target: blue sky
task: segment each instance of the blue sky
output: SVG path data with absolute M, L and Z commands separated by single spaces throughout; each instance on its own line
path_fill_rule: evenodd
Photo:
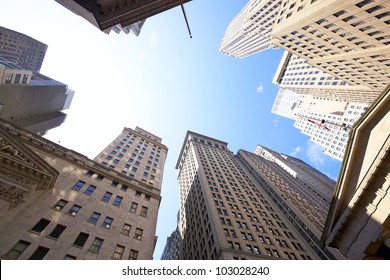
M 76 92 L 65 123 L 47 134 L 48 139 L 93 158 L 104 148 L 126 127 L 133 128 L 139 126 L 161 137 L 169 150 L 165 169 L 157 233 L 159 237 L 154 258 L 159 260 L 167 237 L 175 229 L 179 198 L 175 165 L 187 130 L 191 130 L 229 143 L 229 149 L 235 153 L 241 148 L 251 151 L 259 144 L 279 152 L 298 157 L 334 179 L 337 178 L 341 163 L 322 154 L 320 147 L 310 142 L 308 138 L 293 127 L 293 121 L 270 113 L 278 88 L 271 81 L 284 51 L 271 49 L 243 59 L 236 59 L 219 52 L 220 44 L 228 24 L 248 1 L 240 0 L 194 0 L 185 5 L 186 11 L 193 37 L 189 38 L 186 25 L 180 7 L 175 8 L 147 20 L 139 36 L 112 33 L 107 35 L 52 0 L 16 1 L 1 1 L 2 13 L 0 25 L 26 34 L 49 45 L 41 73 L 66 84 Z

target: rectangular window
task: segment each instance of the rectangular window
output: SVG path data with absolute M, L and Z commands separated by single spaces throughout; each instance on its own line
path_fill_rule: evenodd
M 117 187 L 119 183 L 115 181 L 112 181 L 111 186 L 113 187 Z
M 24 74 L 23 76 L 22 83 L 25 84 L 27 83 L 29 76 L 28 74 Z
M 79 213 L 81 209 L 81 206 L 74 204 L 68 212 L 68 214 L 73 215 L 71 216 L 76 216 L 78 212 Z
M 110 199 L 112 195 L 112 193 L 110 192 L 106 192 L 102 198 L 101 201 L 106 202 L 108 202 Z
M 64 258 L 64 260 L 76 260 L 76 256 L 71 255 L 67 254 Z
M 91 185 L 87 188 L 88 189 L 84 191 L 84 194 L 88 196 L 91 196 L 92 194 L 96 189 L 96 187 L 92 185 Z
M 101 214 L 97 212 L 93 212 L 89 219 L 88 218 L 88 222 L 95 224 L 96 224 L 101 215 Z
M 138 258 L 138 251 L 131 249 L 130 252 L 129 259 L 132 260 L 137 260 Z
M 14 83 L 17 84 L 20 82 L 21 74 L 16 74 L 15 77 Z
M 50 221 L 45 219 L 40 219 L 40 221 L 30 230 L 32 231 L 40 233 L 49 225 Z
M 85 174 L 85 175 L 89 177 L 92 177 L 94 174 L 94 172 L 90 170 Z
M 108 229 L 111 227 L 113 220 L 113 218 L 107 217 L 106 217 L 102 225 L 104 227 Z
M 85 185 L 85 182 L 83 181 L 78 181 L 72 188 L 73 190 L 78 191 Z
M 99 253 L 100 250 L 103 242 L 104 240 L 100 238 L 95 238 L 89 250 L 92 252 L 97 253 Z
M 132 202 L 130 208 L 130 212 L 135 214 L 137 210 L 138 204 L 134 202 Z
M 122 229 L 121 234 L 128 236 L 129 236 L 131 228 L 131 225 L 125 223 Z
M 77 246 L 83 247 L 89 236 L 90 235 L 82 232 L 81 232 L 76 239 L 73 244 Z
M 15 244 L 13 248 L 6 254 L 6 257 L 9 259 L 18 259 L 20 255 L 24 252 L 31 243 L 23 240 L 19 240 L 19 242 Z
M 141 240 L 142 240 L 143 230 L 144 229 L 136 228 L 135 234 L 134 235 L 134 239 Z
M 123 198 L 124 197 L 118 196 L 117 195 L 113 203 L 114 206 L 119 207 L 121 205 Z
M 115 249 L 114 253 L 112 257 L 114 259 L 122 259 L 123 254 L 125 249 L 125 247 L 120 245 L 117 245 Z
M 104 178 L 104 176 L 100 175 L 99 174 L 96 178 L 97 181 L 102 181 Z
M 67 227 L 59 224 L 58 224 L 49 235 L 50 237 L 55 238 L 57 239 L 62 233 L 66 228 Z
M 49 250 L 50 249 L 42 246 L 39 246 L 35 251 L 30 257 L 29 260 L 42 260 L 45 256 Z
M 142 206 L 140 214 L 140 216 L 145 217 L 147 217 L 148 209 L 147 207 L 143 206 Z
M 65 207 L 68 202 L 68 201 L 61 199 L 52 207 L 55 209 L 59 211 L 60 211 Z

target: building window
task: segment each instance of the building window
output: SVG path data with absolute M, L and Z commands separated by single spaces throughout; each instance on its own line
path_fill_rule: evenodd
M 23 76 L 22 83 L 25 84 L 27 83 L 29 76 L 28 74 L 24 74 Z
M 58 224 L 49 235 L 50 237 L 55 238 L 57 239 L 62 233 L 66 228 L 67 227 L 59 224 Z
M 67 254 L 64 258 L 64 260 L 76 260 L 76 256 L 74 256 Z
M 92 177 L 94 174 L 94 172 L 90 170 L 85 174 L 85 175 L 89 177 Z
M 131 228 L 131 225 L 125 223 L 121 231 L 121 234 L 128 236 L 129 236 Z
M 120 190 L 125 192 L 129 189 L 128 188 L 127 186 L 122 186 Z
M 56 210 L 61 211 L 65 206 L 68 202 L 68 201 L 61 199 L 52 207 Z
M 93 212 L 89 219 L 88 218 L 88 222 L 95 224 L 96 224 L 101 215 L 101 214 L 97 212 Z
M 17 84 L 20 82 L 21 74 L 16 74 L 15 76 L 14 83 Z
M 11 259 L 18 259 L 20 255 L 24 252 L 31 243 L 23 240 L 19 240 L 19 242 L 15 244 L 13 248 L 6 254 L 6 258 Z
M 88 189 L 84 191 L 84 194 L 88 196 L 91 196 L 92 194 L 96 189 L 96 187 L 92 185 L 91 185 L 87 188 Z
M 130 212 L 135 214 L 137 210 L 138 204 L 134 202 L 132 202 L 130 208 Z
M 68 214 L 73 215 L 71 216 L 76 216 L 79 211 L 81 210 L 81 206 L 74 204 L 68 212 Z
M 118 196 L 117 195 L 113 203 L 114 206 L 119 207 L 121 205 L 123 198 L 124 197 Z
M 140 214 L 140 216 L 145 217 L 147 217 L 148 209 L 148 207 L 142 206 Z
M 101 201 L 106 202 L 107 203 L 110 199 L 112 195 L 112 193 L 110 192 L 106 192 L 102 198 Z
M 122 259 L 123 254 L 125 249 L 125 247 L 120 245 L 117 245 L 115 249 L 114 253 L 112 257 L 114 259 Z
M 136 228 L 135 234 L 134 235 L 134 239 L 141 240 L 142 240 L 143 230 L 144 229 Z
M 131 249 L 130 252 L 129 259 L 132 260 L 137 260 L 138 258 L 138 251 Z
M 76 239 L 73 244 L 80 247 L 83 247 L 89 236 L 90 235 L 82 232 L 81 232 Z
M 102 225 L 104 227 L 108 229 L 111 227 L 113 220 L 113 218 L 107 217 L 106 217 Z
M 45 219 L 40 219 L 40 221 L 30 230 L 38 233 L 40 233 L 49 225 L 50 221 Z
M 42 260 L 45 256 L 49 250 L 50 249 L 42 246 L 39 246 L 35 251 L 30 257 L 29 260 Z
M 99 174 L 96 178 L 97 181 L 102 181 L 104 178 L 104 176 L 100 175 Z
M 100 250 L 102 246 L 102 244 L 104 240 L 100 238 L 95 238 L 89 250 L 90 251 L 95 253 L 99 253 Z
M 119 183 L 115 181 L 112 181 L 111 186 L 115 188 L 117 187 Z
M 85 185 L 85 182 L 83 181 L 78 181 L 72 188 L 73 190 L 78 191 Z
M 7 72 L 6 77 L 5 83 L 11 83 L 13 75 L 13 73 L 8 73 Z

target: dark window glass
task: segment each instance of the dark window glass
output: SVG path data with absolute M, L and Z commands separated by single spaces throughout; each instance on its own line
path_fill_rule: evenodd
M 83 247 L 89 236 L 90 235 L 82 232 L 81 232 L 76 239 L 73 244 L 78 246 Z
M 49 250 L 50 249 L 42 246 L 39 246 L 36 250 L 30 257 L 29 259 L 32 260 L 42 260 L 45 256 Z
M 49 235 L 49 236 L 54 238 L 58 238 L 66 228 L 67 227 L 59 224 L 54 228 L 54 229 Z
M 45 228 L 49 225 L 50 221 L 45 219 L 40 219 L 40 221 L 30 230 L 41 233 Z

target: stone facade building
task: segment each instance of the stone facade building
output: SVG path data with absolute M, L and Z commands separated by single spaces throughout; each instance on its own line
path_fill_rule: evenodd
M 134 130 L 127 128 L 93 160 L 71 150 L 67 149 L 27 131 L 16 127 L 6 121 L 0 120 L 0 225 L 0 258 L 5 259 L 49 259 L 53 260 L 68 259 L 152 259 L 156 239 L 155 235 L 158 211 L 161 199 L 160 194 L 162 177 L 167 149 L 161 142 L 161 139 L 139 128 Z M 128 172 L 128 165 L 137 165 L 138 171 Z M 109 167 L 103 166 L 105 161 L 110 162 Z M 150 175 L 144 175 L 150 168 Z

